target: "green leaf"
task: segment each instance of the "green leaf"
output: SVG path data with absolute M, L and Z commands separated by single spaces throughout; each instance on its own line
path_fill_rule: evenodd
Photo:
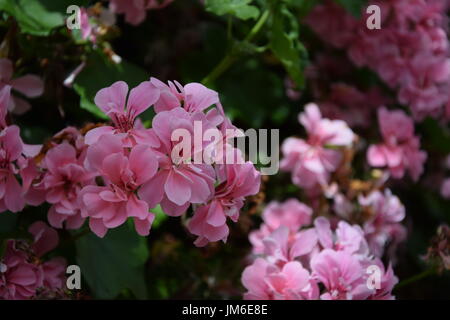
M 147 296 L 147 290 L 145 284 L 144 265 L 148 258 L 148 250 L 146 242 L 146 238 L 138 236 L 132 224 L 129 220 L 129 222 L 116 229 L 110 230 L 104 238 L 100 238 L 91 233 L 80 238 L 76 241 L 77 257 L 77 262 L 81 269 L 82 274 L 86 280 L 94 296 L 101 299 L 112 299 L 118 296 L 123 290 L 128 289 L 139 299 L 145 299 Z
M 109 86 L 115 82 L 120 80 L 126 82 L 130 88 L 130 89 L 143 81 L 148 80 L 149 76 L 140 68 L 126 61 L 122 61 L 119 65 L 110 61 L 99 52 L 94 52 L 87 58 L 86 66 L 80 74 L 76 78 L 74 82 L 74 89 L 81 96 L 80 105 L 81 107 L 89 111 L 100 118 L 107 119 L 107 116 L 94 104 L 94 98 L 97 92 L 101 89 Z
M 290 26 L 293 30 L 294 36 L 290 36 L 284 29 L 284 18 L 286 17 L 290 18 L 290 15 L 286 9 L 281 11 L 281 9 L 275 13 L 272 22 L 272 26 L 270 36 L 270 48 L 275 56 L 280 60 L 289 75 L 296 84 L 301 87 L 304 85 L 303 64 L 303 59 L 306 54 L 306 51 L 302 44 L 298 41 L 296 26 Z M 289 22 L 293 22 L 291 18 Z
M 81 6 L 86 4 L 87 0 L 6 0 L 0 0 L 0 9 L 6 12 L 17 20 L 22 32 L 39 36 L 47 36 L 55 28 L 63 26 L 65 23 L 66 14 L 67 7 L 73 4 Z
M 259 15 L 259 9 L 255 6 L 249 4 L 254 0 L 206 0 L 205 2 L 206 10 L 220 16 L 222 15 L 229 14 L 235 16 L 240 19 L 245 20 L 252 19 L 256 19 Z
M 363 8 L 367 7 L 367 0 L 336 0 L 337 3 L 343 7 L 351 14 L 355 17 L 357 18 L 361 17 L 361 13 L 363 9 Z

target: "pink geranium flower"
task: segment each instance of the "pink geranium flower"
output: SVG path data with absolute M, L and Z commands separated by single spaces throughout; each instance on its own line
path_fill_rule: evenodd
M 245 197 L 256 194 L 260 186 L 260 174 L 254 167 L 252 163 L 248 162 L 244 164 L 228 164 L 220 165 L 218 169 L 219 182 L 215 190 L 213 199 L 208 205 L 197 208 L 193 217 L 188 224 L 188 228 L 190 232 L 198 236 L 195 242 L 196 246 L 203 246 L 210 242 L 221 240 L 225 241 L 228 235 L 229 231 L 226 221 L 228 216 L 234 222 L 238 221 L 240 209 L 243 207 Z
M 183 87 L 181 84 L 176 81 L 172 82 L 168 81 L 168 85 L 155 78 L 151 78 L 150 81 L 155 87 L 159 88 L 161 93 L 159 99 L 155 104 L 155 112 L 167 111 L 182 106 L 186 111 L 191 112 L 203 111 L 207 108 L 211 106 L 219 103 L 218 93 L 210 89 L 199 83 L 189 83 Z
M 281 268 L 272 265 L 263 259 L 259 258 L 250 266 L 245 269 L 242 275 L 242 282 L 247 291 L 244 295 L 244 299 L 251 300 L 296 300 L 317 299 L 319 292 L 317 285 L 310 277 L 309 273 L 299 262 L 295 261 L 287 263 Z
M 382 257 L 385 248 L 388 243 L 391 243 L 391 248 L 395 250 L 397 244 L 406 239 L 406 228 L 401 223 L 405 216 L 405 209 L 403 205 L 397 197 L 393 195 L 388 188 L 384 193 L 384 194 L 378 191 L 374 191 L 366 197 L 361 196 L 359 199 L 359 204 L 371 208 L 372 215 L 369 220 L 366 221 L 363 226 L 364 233 L 372 253 L 378 257 Z
M 427 157 L 426 152 L 419 150 L 420 146 L 419 138 L 414 135 L 414 125 L 411 119 L 401 110 L 389 111 L 384 108 L 380 108 L 378 114 L 378 121 L 381 133 L 384 139 L 383 143 L 375 145 L 371 145 L 368 150 L 367 159 L 370 165 L 376 167 L 387 167 L 393 177 L 398 179 L 403 177 L 406 171 L 408 170 L 413 180 L 417 181 L 423 171 L 423 164 Z
M 184 213 L 191 203 L 195 203 L 199 204 L 204 203 L 210 198 L 214 190 L 215 173 L 212 165 L 202 163 L 198 164 L 194 164 L 192 160 L 194 156 L 193 141 L 192 142 L 191 154 L 172 154 L 174 149 L 178 142 L 174 142 L 171 138 L 174 130 L 182 128 L 188 131 L 194 137 L 194 121 L 199 121 L 204 131 L 208 128 L 214 128 L 209 123 L 203 113 L 198 113 L 190 114 L 184 109 L 178 107 L 167 111 L 160 112 L 153 118 L 153 130 L 161 142 L 161 146 L 158 150 L 159 165 L 160 169 L 156 175 L 139 190 L 140 197 L 148 202 L 150 207 L 153 207 L 160 203 L 164 211 L 169 215 L 178 216 Z
M 83 186 L 93 183 L 94 173 L 87 171 L 83 164 L 84 160 L 84 156 L 78 157 L 76 148 L 66 142 L 49 150 L 44 159 L 44 166 L 47 170 L 42 180 L 41 185 L 45 190 L 46 194 L 46 201 L 52 205 L 48 213 L 48 219 L 50 224 L 56 228 L 62 228 L 64 221 L 67 229 L 77 229 L 83 224 L 84 220 L 81 216 L 78 200 L 78 196 Z
M 313 277 L 325 286 L 326 292 L 321 295 L 321 299 L 328 300 L 358 300 L 368 298 L 373 292 L 367 285 L 364 275 L 365 270 L 356 257 L 345 251 L 335 251 L 331 249 L 325 249 L 313 257 L 311 261 L 311 267 L 313 271 Z
M 19 172 L 18 160 L 22 157 L 23 143 L 20 137 L 20 129 L 16 126 L 10 126 L 0 131 L 0 211 L 8 210 L 14 212 L 20 211 L 24 208 L 25 204 L 22 187 L 16 177 Z
M 13 79 L 13 67 L 12 62 L 8 59 L 1 58 L 0 61 L 0 90 L 7 86 L 11 86 L 13 90 L 17 91 L 29 98 L 32 98 L 40 96 L 43 93 L 44 87 L 43 81 L 39 77 L 35 75 L 29 74 Z M 8 108 L 9 111 L 12 111 L 17 114 L 22 114 L 29 110 L 31 106 L 28 102 L 23 99 L 19 97 L 13 96 L 9 103 Z
M 109 228 L 114 228 L 122 225 L 131 216 L 134 220 L 136 229 L 140 235 L 148 235 L 154 216 L 149 210 L 148 204 L 144 201 L 139 199 L 136 193 L 140 187 L 154 176 L 158 168 L 158 162 L 152 150 L 146 145 L 135 145 L 128 154 L 124 149 L 120 137 L 113 135 L 102 135 L 96 144 L 89 147 L 87 154 L 87 160 L 89 167 L 98 172 L 104 181 L 105 186 L 90 185 L 83 188 L 79 195 L 82 217 L 89 217 L 90 229 L 99 236 L 103 237 Z
M 147 109 L 159 99 L 160 92 L 155 86 L 148 81 L 143 82 L 131 90 L 128 96 L 128 85 L 122 81 L 117 81 L 109 87 L 101 89 L 96 95 L 94 100 L 96 104 L 113 122 L 113 126 L 104 126 L 92 129 L 85 135 L 85 143 L 89 145 L 95 143 L 103 134 L 117 134 L 123 138 L 124 146 L 130 147 L 136 144 L 145 144 L 156 147 L 160 144 L 151 129 L 137 128 L 136 117 Z
M 293 198 L 281 203 L 273 201 L 267 205 L 262 214 L 262 216 L 264 223 L 262 223 L 259 230 L 251 232 L 249 236 L 249 239 L 253 246 L 253 253 L 257 254 L 263 252 L 264 248 L 263 240 L 279 227 L 284 226 L 288 228 L 291 234 L 298 232 L 301 227 L 311 224 L 312 209 L 304 204 Z
M 30 226 L 28 231 L 33 235 L 33 244 L 30 246 L 25 242 L 17 240 L 8 240 L 7 247 L 4 257 L 0 261 L 0 299 L 15 300 L 31 299 L 38 294 L 60 290 L 65 286 L 65 275 L 66 263 L 63 258 L 54 258 L 42 263 L 34 257 L 40 258 L 48 252 L 52 250 L 57 246 L 59 239 L 57 232 L 53 229 L 49 227 L 43 222 L 37 221 Z
M 284 158 L 280 163 L 281 169 L 292 172 L 292 179 L 293 183 L 304 188 L 309 189 L 313 188 L 319 185 L 325 186 L 328 182 L 330 174 L 338 168 L 341 160 L 341 155 L 340 150 L 328 149 L 327 146 L 349 146 L 352 142 L 354 138 L 354 134 L 342 120 L 331 120 L 322 118 L 319 108 L 314 104 L 308 104 L 305 108 L 305 112 L 299 115 L 299 121 L 306 129 L 308 136 L 307 140 L 295 138 L 289 138 L 284 141 L 282 147 Z

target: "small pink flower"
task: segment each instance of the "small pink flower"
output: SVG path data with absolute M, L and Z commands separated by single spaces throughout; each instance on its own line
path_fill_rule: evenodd
M 261 226 L 259 230 L 251 232 L 249 238 L 253 246 L 253 251 L 255 254 L 262 253 L 264 248 L 263 239 L 270 235 L 273 231 L 282 226 L 289 228 L 291 234 L 297 232 L 302 227 L 311 224 L 312 209 L 304 204 L 293 198 L 281 203 L 274 201 L 269 203 L 262 213 L 262 217 L 264 222 Z
M 102 135 L 96 144 L 89 147 L 87 154 L 87 161 L 90 167 L 98 172 L 104 181 L 105 186 L 98 186 L 90 185 L 83 188 L 79 195 L 82 217 L 89 217 L 90 229 L 99 236 L 103 237 L 109 228 L 115 228 L 121 225 L 130 217 L 134 218 L 136 230 L 141 235 L 148 235 L 154 217 L 145 201 L 139 199 L 136 193 L 140 187 L 154 176 L 158 168 L 158 163 L 153 151 L 146 145 L 135 145 L 127 155 L 121 143 L 121 138 L 114 135 Z
M 319 291 L 315 282 L 311 280 L 309 272 L 302 267 L 301 263 L 296 261 L 287 263 L 281 268 L 272 265 L 263 259 L 259 258 L 250 266 L 245 269 L 242 276 L 242 282 L 244 286 L 248 291 L 244 294 L 244 299 L 249 300 L 296 300 L 317 299 Z
M 78 158 L 76 149 L 71 145 L 65 142 L 49 150 L 44 159 L 44 166 L 47 170 L 42 180 L 41 184 L 46 192 L 46 201 L 52 205 L 48 213 L 48 219 L 50 224 L 56 228 L 62 228 L 64 221 L 68 229 L 77 229 L 83 224 L 84 220 L 81 216 L 78 200 L 78 196 L 83 186 L 93 183 L 94 174 L 87 171 L 83 165 L 84 157 Z
M 327 146 L 349 146 L 352 142 L 354 138 L 354 134 L 342 120 L 331 120 L 322 118 L 319 108 L 314 104 L 308 104 L 305 108 L 305 112 L 299 115 L 299 121 L 306 129 L 308 136 L 307 140 L 295 138 L 289 138 L 284 141 L 282 146 L 282 150 L 284 157 L 280 164 L 282 169 L 288 171 L 292 171 L 292 179 L 293 183 L 303 188 L 310 189 L 320 185 L 325 186 L 328 182 L 330 173 L 337 169 L 342 157 L 340 151 L 332 149 L 328 149 Z
M 370 165 L 376 167 L 388 167 L 392 176 L 398 179 L 403 177 L 407 169 L 414 181 L 417 181 L 423 171 L 423 165 L 427 156 L 424 151 L 419 150 L 420 146 L 419 138 L 414 135 L 414 126 L 412 121 L 404 112 L 399 110 L 393 111 L 389 111 L 384 108 L 380 108 L 378 114 L 378 120 L 381 133 L 384 139 L 383 143 L 376 145 L 371 145 L 368 150 L 367 155 L 367 159 Z
M 203 113 L 198 113 L 190 114 L 182 108 L 177 107 L 168 111 L 159 112 L 153 119 L 153 130 L 161 142 L 161 146 L 158 150 L 158 157 L 160 169 L 157 174 L 142 187 L 139 191 L 139 196 L 143 199 L 148 202 L 149 206 L 153 207 L 160 203 L 164 211 L 169 215 L 176 216 L 183 214 L 191 203 L 201 204 L 206 202 L 213 195 L 215 177 L 215 173 L 212 165 L 202 163 L 198 164 L 194 164 L 191 160 L 193 156 L 193 152 L 189 155 L 182 154 L 178 157 L 172 155 L 173 148 L 177 145 L 177 142 L 172 141 L 171 137 L 174 130 L 181 128 L 185 129 L 194 137 L 194 121 L 200 121 L 204 131 L 213 126 L 209 124 Z
M 312 276 L 325 286 L 326 290 L 320 297 L 325 300 L 358 300 L 368 298 L 373 292 L 367 285 L 364 276 L 365 271 L 356 257 L 345 251 L 336 251 L 329 249 L 325 249 L 313 257 L 311 261 L 311 268 L 313 272 Z
M 136 127 L 136 117 L 147 109 L 159 99 L 160 93 L 156 87 L 148 81 L 143 82 L 131 90 L 127 99 L 128 89 L 128 85 L 122 81 L 117 81 L 109 87 L 101 89 L 96 95 L 94 100 L 96 104 L 113 122 L 113 126 L 104 126 L 92 129 L 85 135 L 85 143 L 89 145 L 94 144 L 103 134 L 116 134 L 122 137 L 124 146 L 130 147 L 136 144 L 146 144 L 153 147 L 158 147 L 159 143 L 152 130 Z
M 13 300 L 18 300 L 31 299 L 36 294 L 36 290 L 43 285 L 43 275 L 39 267 L 27 261 L 27 255 L 22 251 L 17 248 L 17 243 L 13 240 L 8 240 L 6 251 L 2 260 L 0 260 L 0 299 Z
M 8 210 L 14 212 L 20 211 L 24 208 L 25 204 L 22 187 L 16 177 L 19 172 L 19 168 L 17 162 L 21 156 L 23 148 L 23 143 L 20 137 L 20 129 L 16 126 L 8 126 L 0 132 L 0 211 Z
M 371 208 L 372 216 L 369 220 L 364 223 L 363 228 L 367 241 L 373 254 L 378 257 L 382 257 L 385 248 L 388 243 L 391 243 L 391 248 L 395 249 L 397 244 L 406 239 L 406 228 L 400 224 L 405 216 L 405 209 L 400 200 L 387 189 L 384 194 L 378 191 L 374 191 L 366 197 L 359 197 L 359 204 Z
M 161 93 L 159 99 L 155 104 L 155 112 L 167 111 L 182 106 L 188 112 L 193 112 L 202 111 L 211 106 L 219 103 L 218 93 L 210 89 L 199 83 L 190 83 L 184 86 L 177 82 L 168 82 L 168 85 L 155 78 L 151 78 L 150 81 L 155 87 L 159 88 Z
M 14 90 L 19 92 L 29 98 L 32 98 L 40 96 L 43 93 L 44 87 L 43 81 L 37 75 L 28 74 L 18 78 L 12 79 L 13 71 L 13 67 L 12 62 L 8 59 L 0 59 L 0 90 L 7 86 L 7 85 L 11 86 Z M 13 96 L 9 103 L 8 108 L 9 111 L 12 111 L 17 114 L 22 114 L 29 110 L 31 106 L 28 102 L 21 98 Z
M 260 185 L 260 174 L 254 167 L 252 163 L 248 162 L 244 164 L 230 164 L 220 165 L 218 169 L 218 175 L 221 179 L 215 190 L 214 197 L 208 205 L 199 207 L 195 212 L 193 218 L 189 221 L 188 226 L 189 231 L 199 237 L 194 243 L 198 246 L 203 246 L 210 242 L 221 240 L 225 242 L 229 231 L 226 222 L 227 217 L 236 222 L 239 217 L 239 212 L 243 205 L 246 196 L 254 195 L 258 192 Z

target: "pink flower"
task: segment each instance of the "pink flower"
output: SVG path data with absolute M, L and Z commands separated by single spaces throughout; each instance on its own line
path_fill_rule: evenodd
M 325 300 L 358 300 L 368 298 L 372 292 L 368 287 L 363 276 L 365 271 L 356 257 L 345 251 L 336 251 L 329 249 L 325 249 L 311 259 L 311 268 L 313 272 L 312 276 L 325 286 L 326 290 L 320 297 Z
M 221 240 L 226 241 L 229 231 L 225 221 L 228 216 L 232 221 L 237 222 L 239 216 L 239 212 L 243 205 L 246 196 L 254 195 L 259 191 L 260 183 L 260 175 L 251 162 L 247 162 L 244 164 L 228 164 L 220 165 L 218 169 L 219 183 L 215 189 L 214 197 L 208 205 L 199 207 L 195 212 L 193 218 L 189 221 L 188 226 L 189 231 L 199 237 L 194 243 L 198 246 L 203 246 L 210 242 Z
M 289 228 L 290 234 L 295 233 L 302 227 L 311 224 L 312 209 L 304 204 L 293 198 L 281 203 L 273 201 L 267 205 L 262 214 L 262 216 L 264 223 L 261 225 L 259 230 L 251 232 L 249 238 L 253 246 L 253 253 L 257 254 L 262 252 L 264 248 L 263 239 L 270 235 L 273 231 L 282 226 Z
M 414 126 L 412 121 L 404 112 L 399 110 L 393 111 L 389 111 L 384 108 L 380 108 L 378 114 L 378 120 L 381 133 L 384 139 L 383 144 L 371 145 L 368 150 L 367 159 L 370 165 L 376 167 L 383 167 L 387 166 L 392 176 L 398 179 L 403 177 L 407 169 L 414 181 L 417 181 L 423 171 L 423 165 L 427 156 L 425 152 L 420 150 L 419 138 L 414 135 Z
M 46 201 L 52 205 L 48 213 L 48 219 L 50 224 L 56 228 L 62 228 L 64 221 L 68 229 L 77 229 L 83 224 L 84 220 L 81 216 L 78 200 L 78 196 L 83 186 L 93 183 L 94 174 L 87 171 L 83 165 L 84 160 L 84 156 L 78 158 L 76 149 L 71 145 L 65 142 L 48 151 L 44 160 L 44 166 L 47 170 L 41 183 L 46 192 Z
M 323 217 L 317 217 L 314 222 L 315 229 L 317 233 L 318 239 L 320 244 L 323 249 L 332 249 L 336 251 L 344 251 L 357 256 L 366 257 L 369 255 L 369 248 L 362 229 L 357 225 L 351 225 L 344 221 L 339 221 L 334 232 L 331 228 L 329 220 Z
M 391 263 L 386 270 L 383 264 L 379 259 L 376 259 L 373 265 L 377 266 L 380 270 L 381 276 L 380 288 L 375 290 L 375 292 L 367 299 L 372 300 L 394 300 L 396 296 L 392 295 L 392 291 L 394 287 L 398 282 L 398 278 L 394 274 Z
M 89 19 L 88 11 L 84 8 L 80 8 L 79 15 L 81 31 L 81 35 L 82 39 L 86 40 L 87 39 L 92 42 L 95 43 L 96 41 L 96 37 L 93 30 L 93 27 L 90 22 Z
M 40 96 L 43 93 L 44 87 L 43 81 L 37 75 L 28 74 L 18 78 L 12 79 L 13 71 L 13 67 L 12 62 L 8 59 L 0 59 L 0 90 L 7 86 L 7 85 L 11 86 L 14 90 L 19 92 L 29 98 L 32 98 Z M 21 98 L 13 96 L 8 105 L 8 110 L 12 111 L 17 114 L 22 114 L 29 110 L 31 106 L 28 102 Z
M 406 239 L 406 228 L 400 224 L 405 216 L 405 209 L 400 200 L 387 189 L 384 194 L 378 191 L 374 191 L 366 197 L 360 197 L 359 200 L 360 205 L 371 208 L 372 215 L 369 220 L 364 223 L 363 229 L 368 243 L 373 254 L 378 257 L 382 257 L 385 248 L 388 243 L 391 243 L 391 248 L 395 249 L 397 244 Z
M 92 129 L 86 134 L 85 139 L 86 144 L 90 145 L 94 143 L 104 134 L 117 134 L 123 138 L 124 146 L 130 147 L 136 144 L 146 144 L 153 147 L 158 147 L 159 143 L 151 129 L 138 128 L 135 121 L 137 116 L 146 110 L 158 100 L 160 94 L 158 89 L 148 81 L 143 82 L 131 90 L 127 99 L 128 89 L 128 85 L 122 81 L 117 81 L 109 87 L 101 89 L 96 95 L 94 100 L 96 104 L 113 122 L 113 126 L 104 126 Z
M 208 128 L 213 127 L 206 119 L 204 113 L 198 113 L 190 114 L 182 108 L 177 107 L 168 111 L 159 112 L 153 119 L 153 130 L 161 142 L 158 157 L 160 169 L 157 174 L 142 187 L 139 191 L 139 196 L 143 199 L 148 202 L 149 206 L 153 207 L 160 203 L 164 211 L 169 215 L 178 216 L 184 213 L 188 207 L 190 203 L 203 204 L 213 195 L 215 177 L 215 173 L 212 166 L 205 163 L 195 164 L 190 160 L 194 153 L 189 154 L 173 155 L 173 148 L 179 144 L 171 139 L 173 131 L 180 128 L 186 129 L 193 138 L 194 126 L 194 121 L 199 121 L 203 128 L 203 132 Z
M 191 113 L 193 112 L 202 111 L 211 106 L 219 103 L 218 93 L 206 87 L 199 83 L 190 83 L 184 86 L 177 82 L 168 82 L 168 85 L 155 78 L 151 78 L 150 82 L 161 91 L 159 99 L 155 104 L 155 112 L 167 111 L 182 106 L 187 111 Z
M 311 280 L 309 272 L 297 261 L 287 263 L 281 268 L 271 265 L 263 259 L 259 258 L 250 266 L 245 269 L 242 276 L 242 282 L 244 286 L 248 291 L 244 294 L 244 299 L 249 300 L 294 300 L 317 299 L 319 291 L 315 282 Z
M 8 210 L 14 212 L 20 211 L 24 208 L 25 204 L 22 187 L 16 177 L 19 172 L 19 168 L 17 162 L 21 156 L 23 148 L 23 143 L 20 137 L 20 129 L 16 126 L 10 126 L 0 131 L 0 211 Z
M 43 285 L 43 275 L 39 267 L 27 261 L 27 255 L 22 251 L 17 248 L 17 243 L 13 240 L 8 240 L 7 244 L 7 248 L 3 258 L 0 262 L 0 298 L 8 300 L 19 300 L 30 299 L 36 294 L 36 290 Z
M 27 243 L 20 240 L 8 240 L 6 252 L 2 260 L 0 260 L 0 299 L 15 300 L 31 299 L 39 293 L 41 294 L 63 289 L 65 285 L 65 275 L 66 263 L 63 258 L 55 258 L 49 261 L 41 262 L 34 257 L 42 258 L 43 255 L 52 250 L 57 246 L 59 239 L 57 232 L 41 221 L 37 221 L 30 226 L 28 231 L 33 235 L 34 241 L 30 247 Z
M 96 144 L 89 147 L 87 154 L 87 161 L 90 167 L 98 172 L 104 180 L 105 186 L 90 185 L 83 188 L 79 195 L 82 217 L 89 217 L 90 229 L 100 237 L 104 236 L 109 228 L 115 228 L 123 224 L 129 216 L 133 218 L 137 232 L 141 235 L 148 235 L 155 214 L 149 212 L 149 207 L 145 201 L 139 199 L 136 193 L 140 187 L 154 176 L 158 168 L 158 163 L 153 151 L 146 145 L 135 145 L 127 155 L 122 145 L 120 137 L 113 135 L 102 135 Z
M 314 104 L 308 104 L 305 108 L 305 112 L 299 115 L 299 121 L 306 129 L 308 136 L 307 140 L 295 138 L 289 138 L 284 141 L 282 146 L 282 150 L 284 157 L 280 164 L 282 169 L 288 171 L 292 171 L 292 179 L 293 183 L 303 188 L 310 189 L 320 185 L 325 186 L 328 182 L 330 174 L 338 168 L 341 160 L 341 155 L 340 151 L 326 148 L 328 146 L 349 146 L 352 142 L 354 138 L 354 134 L 342 120 L 331 120 L 322 118 L 318 107 Z

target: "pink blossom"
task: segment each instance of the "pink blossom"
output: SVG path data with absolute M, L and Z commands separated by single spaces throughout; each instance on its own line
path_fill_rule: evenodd
M 41 221 L 37 221 L 29 227 L 29 231 L 33 236 L 34 240 L 32 245 L 20 240 L 8 240 L 7 247 L 4 257 L 0 261 L 0 299 L 15 300 L 19 299 L 21 300 L 34 298 L 38 293 L 42 294 L 46 292 L 61 290 L 65 285 L 65 275 L 66 263 L 63 258 L 55 258 L 41 263 L 35 256 L 39 258 L 56 247 L 59 241 L 58 233 Z
M 196 246 L 203 246 L 210 242 L 221 240 L 225 241 L 228 235 L 228 228 L 226 224 L 226 218 L 228 217 L 235 222 L 239 219 L 239 212 L 243 205 L 246 196 L 254 195 L 258 192 L 260 185 L 260 175 L 251 162 L 247 162 L 244 164 L 228 164 L 220 165 L 218 169 L 219 183 L 215 189 L 214 196 L 210 203 L 205 206 L 200 206 L 195 212 L 193 217 L 188 224 L 188 228 L 190 232 L 198 236 L 195 242 Z
M 368 150 L 367 158 L 370 165 L 376 167 L 383 167 L 387 166 L 392 176 L 398 179 L 403 177 L 407 169 L 414 181 L 417 181 L 423 171 L 423 165 L 427 156 L 424 151 L 419 150 L 420 146 L 419 138 L 414 135 L 414 126 L 412 121 L 402 110 L 389 111 L 384 108 L 380 108 L 378 114 L 378 121 L 380 129 L 384 142 L 377 145 L 371 145 Z
M 127 99 L 128 89 L 128 85 L 122 81 L 117 81 L 109 87 L 101 89 L 96 95 L 94 100 L 96 104 L 113 122 L 113 126 L 104 126 L 92 129 L 86 134 L 85 139 L 86 144 L 90 145 L 94 143 L 104 134 L 116 134 L 122 137 L 124 146 L 130 147 L 136 144 L 146 144 L 155 148 L 160 144 L 151 129 L 136 128 L 136 117 L 146 110 L 158 100 L 160 94 L 158 89 L 148 81 L 143 82 L 131 90 Z
M 311 268 L 313 271 L 312 276 L 325 286 L 326 290 L 320 297 L 325 300 L 358 300 L 368 298 L 372 292 L 368 287 L 364 275 L 365 271 L 356 257 L 345 251 L 335 251 L 331 249 L 325 249 L 311 259 Z
M 284 158 L 281 162 L 280 165 L 283 170 L 292 172 L 292 179 L 293 183 L 303 188 L 310 189 L 320 185 L 325 186 L 328 182 L 330 174 L 338 168 L 342 157 L 340 151 L 332 149 L 328 149 L 327 146 L 349 146 L 352 142 L 354 138 L 354 134 L 342 120 L 329 120 L 322 117 L 318 107 L 314 104 L 308 104 L 305 108 L 305 112 L 299 115 L 299 121 L 306 129 L 308 136 L 307 140 L 290 137 L 284 141 L 282 147 Z
M 311 280 L 309 272 L 297 261 L 287 263 L 281 268 L 272 265 L 263 259 L 259 258 L 250 266 L 245 269 L 242 276 L 242 282 L 244 286 L 248 291 L 244 294 L 244 299 L 251 300 L 296 300 L 317 299 L 318 295 L 318 288 L 315 282 Z
M 378 257 L 382 257 L 385 248 L 388 243 L 391 243 L 391 247 L 395 249 L 396 245 L 400 242 L 406 239 L 406 228 L 400 224 L 405 216 L 405 209 L 400 200 L 387 189 L 384 194 L 378 191 L 374 191 L 366 197 L 360 197 L 359 200 L 360 205 L 371 208 L 372 217 L 364 223 L 363 229 L 372 253 Z
M 262 253 L 264 247 L 263 243 L 263 239 L 270 235 L 273 231 L 282 226 L 289 228 L 290 233 L 295 233 L 302 227 L 311 224 L 312 209 L 304 204 L 293 198 L 281 203 L 273 201 L 267 205 L 262 214 L 262 216 L 264 223 L 261 225 L 259 230 L 250 233 L 249 238 L 253 246 L 253 251 L 255 254 Z
M 164 211 L 169 215 L 178 216 L 184 213 L 191 202 L 199 204 L 204 203 L 210 198 L 213 193 L 214 188 L 215 174 L 213 167 L 207 164 L 194 164 L 191 160 L 192 153 L 190 154 L 172 155 L 173 148 L 179 143 L 172 141 L 171 137 L 174 130 L 181 128 L 186 129 L 193 137 L 194 127 L 194 121 L 199 121 L 204 129 L 203 132 L 208 128 L 213 127 L 208 122 L 203 113 L 198 113 L 190 114 L 182 108 L 177 107 L 168 111 L 159 112 L 153 119 L 153 130 L 161 142 L 161 146 L 158 150 L 158 157 L 160 169 L 156 175 L 144 185 L 139 191 L 139 196 L 147 202 L 151 208 L 160 203 Z
M 12 62 L 8 59 L 2 58 L 0 61 L 0 90 L 9 85 L 16 91 L 17 91 L 29 98 L 32 98 L 40 96 L 43 93 L 44 87 L 43 81 L 39 77 L 35 75 L 29 74 L 13 79 L 12 80 L 13 72 L 13 67 Z M 8 110 L 12 111 L 17 114 L 22 114 L 29 110 L 31 106 L 28 102 L 23 99 L 19 97 L 13 96 L 8 105 Z
M 83 224 L 84 220 L 81 216 L 78 200 L 78 196 L 83 186 L 93 183 L 94 174 L 86 170 L 83 164 L 84 160 L 84 156 L 79 157 L 75 148 L 67 142 L 65 142 L 49 150 L 44 159 L 44 166 L 47 170 L 43 178 L 41 183 L 46 193 L 46 201 L 52 205 L 48 213 L 48 218 L 49 222 L 53 227 L 62 228 L 64 221 L 68 229 L 77 229 Z
M 150 82 L 161 91 L 159 99 L 155 104 L 155 111 L 158 112 L 171 110 L 171 109 L 183 106 L 186 111 L 191 112 L 203 111 L 207 108 L 211 106 L 219 103 L 218 93 L 206 87 L 199 83 L 189 83 L 183 87 L 178 81 L 173 82 L 169 81 L 168 85 L 155 78 L 151 78 Z
M 17 162 L 21 156 L 23 148 L 23 143 L 20 137 L 20 129 L 16 126 L 9 126 L 1 131 L 0 136 L 0 211 L 8 210 L 14 212 L 20 211 L 24 208 L 25 204 L 22 187 L 16 177 L 19 172 L 19 168 Z
M 89 217 L 90 229 L 101 238 L 105 235 L 108 229 L 117 227 L 123 224 L 129 217 L 133 218 L 137 232 L 141 235 L 148 235 L 154 216 L 149 210 L 148 204 L 144 201 L 139 199 L 135 191 L 154 176 L 158 168 L 158 161 L 148 145 L 137 145 L 127 154 L 122 146 L 120 137 L 113 135 L 102 135 L 97 143 L 89 147 L 87 154 L 87 161 L 90 167 L 98 172 L 104 180 L 105 186 L 88 185 L 82 189 L 79 195 L 82 217 Z
M 36 290 L 43 285 L 43 276 L 39 267 L 27 261 L 27 255 L 22 251 L 17 248 L 18 243 L 13 240 L 8 240 L 7 244 L 7 248 L 3 258 L 0 262 L 0 298 L 8 300 L 17 300 L 30 299 L 36 294 Z
M 380 270 L 381 276 L 380 288 L 376 288 L 375 292 L 367 299 L 372 300 L 394 300 L 395 296 L 391 294 L 394 287 L 398 282 L 398 278 L 394 275 L 391 263 L 386 270 L 383 264 L 379 259 L 376 259 L 373 265 L 377 266 Z

